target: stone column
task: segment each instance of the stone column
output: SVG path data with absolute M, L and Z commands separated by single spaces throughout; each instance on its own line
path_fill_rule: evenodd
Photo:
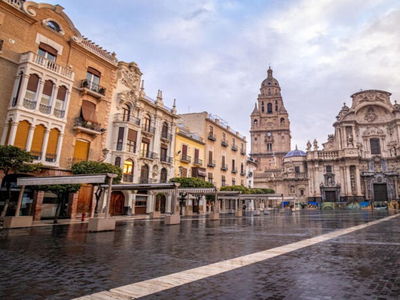
M 68 209 L 68 215 L 69 215 L 71 219 L 75 219 L 76 217 L 78 203 L 78 199 L 79 191 L 78 192 L 71 194 L 69 194 Z
M 42 147 L 41 151 L 42 153 L 41 162 L 44 163 L 46 162 L 46 155 L 48 143 L 50 131 L 49 129 L 46 129 L 45 132 Z
M 34 136 L 35 126 L 31 125 L 30 126 L 27 139 L 26 144 L 26 151 L 28 151 L 28 153 L 31 149 L 33 137 Z
M 137 190 L 136 190 L 132 192 L 132 215 L 135 215 L 135 208 L 136 202 Z
M 64 134 L 60 132 L 57 145 L 56 154 L 56 164 L 59 165 L 60 160 L 61 156 L 61 152 L 62 148 L 63 138 Z
M 146 212 L 147 214 L 154 211 L 153 205 L 154 199 L 154 192 L 151 191 L 147 196 L 147 199 L 146 204 L 147 202 L 146 208 Z
M 29 80 L 29 75 L 27 74 L 23 74 L 22 80 L 18 97 L 17 102 L 17 107 L 19 107 L 23 106 L 23 100 L 25 97 L 27 87 Z M 15 90 L 15 94 L 12 95 L 16 95 L 16 94 L 18 87 L 18 81 L 17 83 L 17 89 Z
M 37 111 L 39 111 L 40 103 L 43 92 L 43 88 L 44 88 L 45 81 L 41 79 L 39 79 L 38 89 L 37 90 L 34 101 L 36 102 L 36 106 L 34 110 Z
M 53 88 L 52 94 L 49 101 L 49 106 L 51 106 L 50 115 L 53 115 L 54 113 L 55 104 L 55 100 L 57 96 L 58 90 L 59 87 L 55 85 L 54 83 Z
M 358 166 L 356 166 L 356 175 L 355 173 L 356 178 L 356 182 L 357 196 L 362 196 L 361 185 L 361 181 L 360 172 Z
M 124 127 L 124 132 L 122 146 L 122 151 L 125 152 L 126 152 L 126 148 L 128 133 L 129 129 L 128 127 Z M 118 133 L 117 135 L 117 140 L 118 138 Z M 118 144 L 118 139 L 117 142 Z
M 42 206 L 44 195 L 44 191 L 35 191 L 34 194 L 33 198 L 32 213 L 33 217 L 33 221 L 37 221 L 41 219 L 41 214 Z
M 10 122 L 6 121 L 3 131 L 3 133 L 1 139 L 1 143 L 0 143 L 1 145 L 5 145 L 6 140 L 8 131 L 9 130 L 9 126 Z
M 16 135 L 18 126 L 19 123 L 17 122 L 13 122 L 11 123 L 11 127 L 8 143 L 8 145 L 14 145 Z
M 168 193 L 166 197 L 166 209 L 165 213 L 171 213 L 172 211 L 171 212 L 172 200 L 172 193 Z
M 350 166 L 346 166 L 345 169 L 346 167 L 346 194 L 347 196 L 351 196 L 352 194 L 351 187 L 350 170 Z

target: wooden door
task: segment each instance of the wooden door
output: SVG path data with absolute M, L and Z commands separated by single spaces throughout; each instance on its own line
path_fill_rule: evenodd
M 91 211 L 92 198 L 93 192 L 93 185 L 83 184 L 82 185 L 79 191 L 77 209 L 77 213 L 83 213 L 83 212 L 87 213 Z
M 113 215 L 121 215 L 125 214 L 125 209 L 124 205 L 125 201 L 125 197 L 123 193 L 119 191 L 115 192 L 112 192 L 111 196 L 110 207 L 110 214 Z
M 386 184 L 374 184 L 374 201 L 378 202 L 381 201 L 388 201 L 387 188 Z

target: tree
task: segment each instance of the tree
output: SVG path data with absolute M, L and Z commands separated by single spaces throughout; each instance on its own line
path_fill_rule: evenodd
M 239 185 L 235 185 L 233 186 L 224 186 L 220 188 L 220 191 L 238 191 L 242 193 L 243 194 L 249 194 L 250 192 L 251 191 L 247 188 L 243 186 Z
M 18 173 L 39 172 L 43 166 L 40 164 L 28 164 L 33 162 L 34 158 L 30 153 L 19 148 L 14 146 L 8 145 L 0 145 L 0 168 L 4 173 L 4 178 L 11 172 Z M 7 197 L 3 209 L 1 213 L 1 217 L 5 216 L 8 208 L 11 197 L 11 186 L 9 181 L 6 186 L 6 193 Z
M 170 182 L 176 182 L 180 183 L 180 188 L 214 188 L 214 185 L 211 183 L 206 181 L 199 178 L 187 177 L 184 178 L 180 177 L 175 177 L 170 180 Z
M 51 192 L 57 195 L 57 205 L 56 212 L 55 214 L 53 223 L 57 223 L 57 220 L 60 214 L 60 211 L 64 200 L 66 195 L 70 193 L 74 193 L 78 192 L 81 186 L 81 184 L 65 184 L 61 185 L 43 185 L 33 186 L 33 188 L 37 190 Z
M 264 188 L 250 188 L 250 192 L 248 193 L 253 194 L 272 194 L 276 192 L 272 189 Z
M 110 173 L 117 174 L 117 177 L 113 178 L 113 184 L 119 184 L 122 178 L 122 169 L 118 166 L 113 165 L 108 163 L 93 161 L 82 161 L 72 166 L 72 173 L 76 175 L 81 174 L 101 174 Z M 96 199 L 96 203 L 95 212 L 98 213 L 98 204 L 103 190 L 99 187 L 95 194 Z

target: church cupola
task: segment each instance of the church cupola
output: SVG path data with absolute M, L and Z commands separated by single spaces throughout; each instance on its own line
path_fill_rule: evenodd
M 280 87 L 279 83 L 273 76 L 273 71 L 270 66 L 267 72 L 267 78 L 262 82 L 260 90 L 262 95 L 275 95 L 279 94 L 281 90 Z

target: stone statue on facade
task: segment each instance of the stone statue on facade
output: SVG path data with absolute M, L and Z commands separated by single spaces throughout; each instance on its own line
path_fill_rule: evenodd
M 315 138 L 313 142 L 314 150 L 318 150 L 318 147 L 319 149 L 318 143 L 316 139 Z
M 307 144 L 307 148 L 306 149 L 307 151 L 311 151 L 312 146 L 310 141 L 308 141 Z

